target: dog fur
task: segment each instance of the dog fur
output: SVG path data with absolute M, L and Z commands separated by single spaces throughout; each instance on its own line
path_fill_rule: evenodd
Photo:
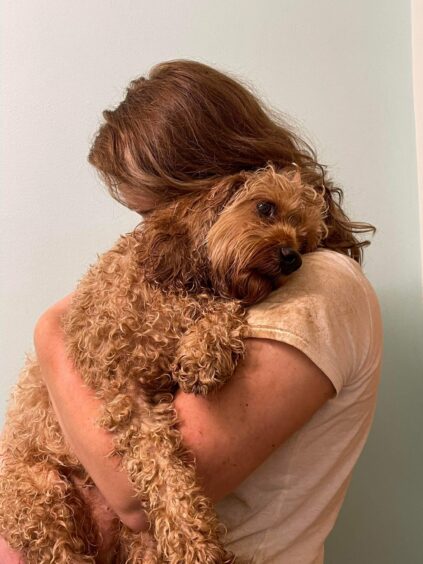
M 105 405 L 99 425 L 115 435 L 114 453 L 118 453 L 151 522 L 150 532 L 135 534 L 121 524 L 114 562 L 123 563 L 221 564 L 235 561 L 222 544 L 224 528 L 218 521 L 212 505 L 197 483 L 193 458 L 183 446 L 172 401 L 176 390 L 205 395 L 221 387 L 232 375 L 245 350 L 245 339 L 248 335 L 245 307 L 262 299 L 287 278 L 281 273 L 280 248 L 289 247 L 301 254 L 315 250 L 326 235 L 324 192 L 303 183 L 298 171 L 278 172 L 271 163 L 256 171 L 244 171 L 218 183 L 210 192 L 183 196 L 155 210 L 134 231 L 121 237 L 112 249 L 101 256 L 79 283 L 63 325 L 67 339 L 68 351 L 82 377 Z M 0 532 L 15 550 L 21 550 L 29 564 L 95 563 L 100 536 L 78 484 L 93 484 L 65 441 L 54 414 L 36 359 L 29 356 L 11 400 L 1 445 L 0 492 Z M 256 204 L 270 201 L 275 207 L 271 217 L 260 215 Z

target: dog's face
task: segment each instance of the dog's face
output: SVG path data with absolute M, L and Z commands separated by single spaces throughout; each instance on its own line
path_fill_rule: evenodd
M 325 202 L 323 196 L 301 182 L 300 174 L 296 171 L 286 174 L 276 173 L 272 167 L 268 167 L 261 174 L 252 177 L 225 208 L 207 234 L 207 253 L 210 261 L 212 277 L 215 286 L 221 291 L 241 300 L 246 304 L 252 304 L 261 299 L 271 291 L 284 283 L 287 278 L 301 266 L 301 254 L 316 249 L 326 230 L 324 222 Z
M 215 192 L 181 200 L 155 213 L 145 223 L 144 251 L 145 255 L 144 266 L 149 280 L 163 286 L 198 291 L 205 288 L 212 289 L 217 295 L 241 300 L 243 304 L 250 305 L 260 300 L 281 284 L 301 266 L 301 254 L 315 250 L 327 232 L 325 221 L 326 205 L 322 193 L 303 183 L 298 172 L 278 173 L 271 164 L 262 169 L 246 174 L 244 182 L 234 190 L 218 187 Z

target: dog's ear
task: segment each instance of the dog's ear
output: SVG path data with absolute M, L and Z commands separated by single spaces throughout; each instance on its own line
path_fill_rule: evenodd
M 184 222 L 177 221 L 171 210 L 163 210 L 154 213 L 154 217 L 146 219 L 140 231 L 139 245 L 140 253 L 140 259 L 145 277 L 149 282 L 165 288 L 181 289 L 191 285 L 195 276 L 194 266 L 192 262 L 193 246 L 188 227 Z
M 209 284 L 209 266 L 206 247 L 206 237 L 208 232 L 221 212 L 245 180 L 245 173 L 239 173 L 220 179 L 208 192 L 199 192 L 179 198 L 154 212 L 144 220 L 138 231 L 139 249 L 138 254 L 145 276 L 148 281 L 164 288 L 187 289 L 194 292 Z

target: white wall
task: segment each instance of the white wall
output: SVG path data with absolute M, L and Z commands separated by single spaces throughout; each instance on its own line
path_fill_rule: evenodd
M 0 386 L 0 417 L 26 351 L 32 348 L 32 328 L 38 316 L 50 304 L 70 291 L 97 254 L 107 249 L 121 232 L 128 231 L 138 222 L 137 216 L 114 203 L 99 185 L 85 158 L 102 109 L 119 101 L 127 82 L 161 60 L 190 57 L 234 72 L 248 79 L 268 102 L 294 116 L 319 149 L 319 154 L 345 189 L 347 210 L 354 219 L 369 221 L 379 227 L 375 240 L 366 256 L 365 271 L 379 294 L 384 318 L 386 351 L 378 409 L 369 442 L 359 463 L 339 521 L 327 545 L 327 564 L 386 564 L 423 562 L 420 527 L 423 520 L 421 501 L 423 398 L 423 315 L 420 297 L 420 261 L 418 205 L 411 67 L 410 7 L 404 0 L 336 0 L 269 0 L 262 2 L 239 0 L 194 1 L 66 0 L 2 0 L 1 37 L 3 62 L 0 230 L 1 350 L 4 366 Z
M 422 275 L 422 298 L 423 296 L 423 2 L 420 0 L 412 0 L 412 58 L 413 78 L 414 104 L 416 131 L 417 163 L 420 207 L 420 229 L 421 253 Z

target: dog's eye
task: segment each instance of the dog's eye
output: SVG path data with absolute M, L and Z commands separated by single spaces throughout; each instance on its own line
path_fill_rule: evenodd
M 276 210 L 276 206 L 274 203 L 266 201 L 262 201 L 257 203 L 256 209 L 260 215 L 267 218 L 271 218 L 275 216 Z

